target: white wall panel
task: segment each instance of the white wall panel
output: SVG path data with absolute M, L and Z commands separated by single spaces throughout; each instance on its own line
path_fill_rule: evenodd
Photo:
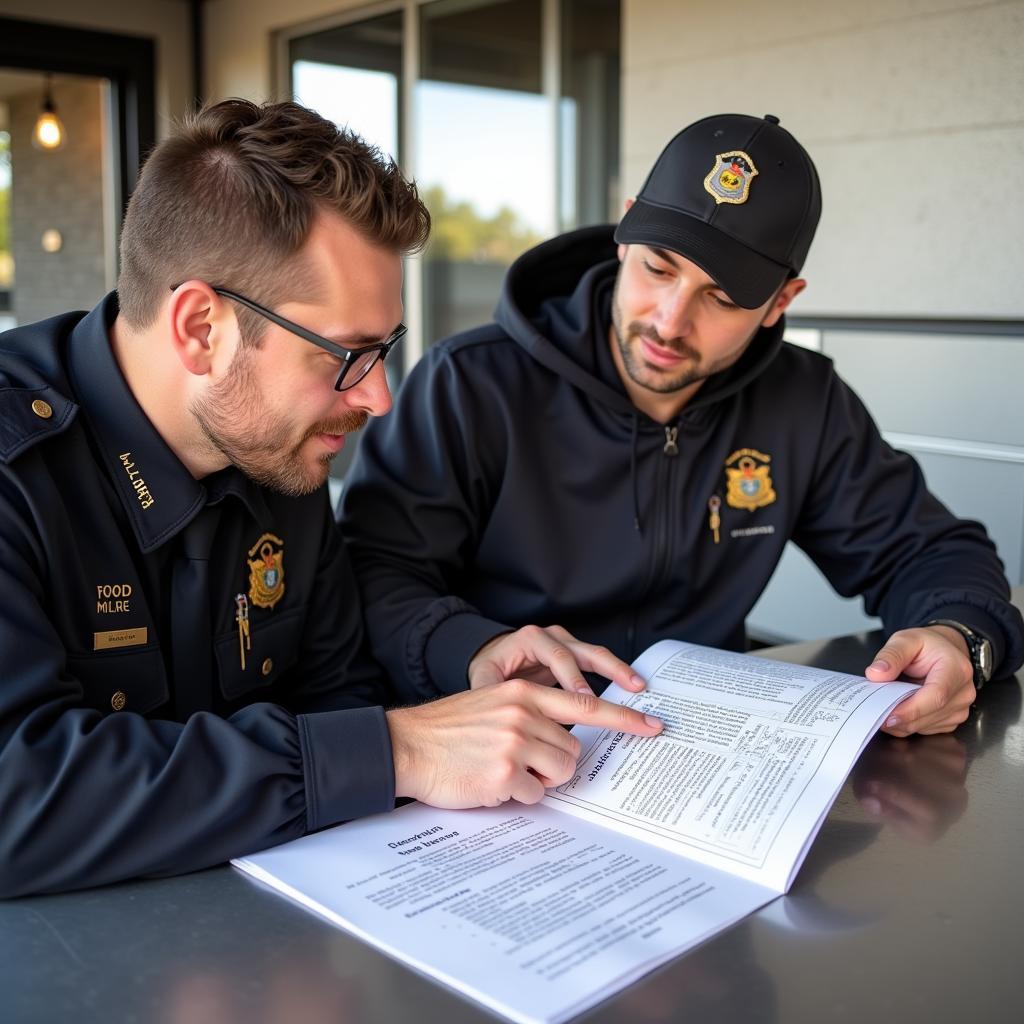
M 634 195 L 661 147 L 681 127 L 699 117 L 724 110 L 777 114 L 811 152 L 822 176 L 824 209 L 821 226 L 806 269 L 811 285 L 793 311 L 800 313 L 1011 318 L 1024 317 L 1024 193 L 1015 170 L 1024 158 L 1024 4 L 909 0 L 847 4 L 786 0 L 770 5 L 744 0 L 726 6 L 706 0 L 624 0 L 623 189 Z

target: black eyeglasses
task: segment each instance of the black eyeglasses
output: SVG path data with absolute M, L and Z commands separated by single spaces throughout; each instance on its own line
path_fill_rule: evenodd
M 343 363 L 334 386 L 335 391 L 348 390 L 356 385 L 371 371 L 378 361 L 383 361 L 392 349 L 407 333 L 407 326 L 400 323 L 388 338 L 355 349 L 346 347 L 323 337 L 287 319 L 259 304 L 237 293 L 221 287 L 210 285 L 213 291 L 246 307 L 280 327 L 325 350 L 342 359 Z

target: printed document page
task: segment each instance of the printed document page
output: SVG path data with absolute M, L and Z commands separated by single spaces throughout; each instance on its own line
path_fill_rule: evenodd
M 310 835 L 233 864 L 393 956 L 518 1022 L 560 1022 L 599 1002 L 662 963 L 747 916 L 778 894 L 543 805 L 529 807 L 512 803 L 493 809 L 448 812 L 413 803 L 396 811 Z
M 860 752 L 895 705 L 917 688 L 911 683 L 874 684 L 864 678 L 666 640 L 649 648 L 633 666 L 648 683 L 647 690 L 635 695 L 612 685 L 603 698 L 658 716 L 665 722 L 665 732 L 651 740 L 589 727 L 574 729 L 583 750 L 574 778 L 545 797 L 550 804 L 784 893 L 788 889 L 817 831 Z

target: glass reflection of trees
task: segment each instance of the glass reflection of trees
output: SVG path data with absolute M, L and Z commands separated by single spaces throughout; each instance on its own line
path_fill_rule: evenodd
M 507 205 L 503 205 L 491 216 L 482 215 L 471 202 L 449 198 L 442 185 L 433 185 L 423 190 L 422 196 L 431 213 L 433 228 L 428 252 L 433 259 L 466 262 L 492 262 L 509 264 L 519 254 L 542 240 L 542 236 L 523 222 L 520 216 Z

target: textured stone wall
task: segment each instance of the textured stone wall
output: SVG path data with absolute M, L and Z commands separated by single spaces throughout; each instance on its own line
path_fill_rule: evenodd
M 91 308 L 112 284 L 108 279 L 108 234 L 112 226 L 104 224 L 109 213 L 104 198 L 103 160 L 108 159 L 103 112 L 104 88 L 97 80 L 83 79 L 79 82 L 64 80 L 54 85 L 54 102 L 68 134 L 64 147 L 53 152 L 34 149 L 30 137 L 42 103 L 43 93 L 18 95 L 9 102 L 11 144 L 12 194 L 11 233 L 15 272 L 12 312 L 19 323 L 27 323 L 69 310 Z M 44 232 L 50 228 L 60 231 L 64 245 L 56 254 L 43 251 L 41 240 Z

